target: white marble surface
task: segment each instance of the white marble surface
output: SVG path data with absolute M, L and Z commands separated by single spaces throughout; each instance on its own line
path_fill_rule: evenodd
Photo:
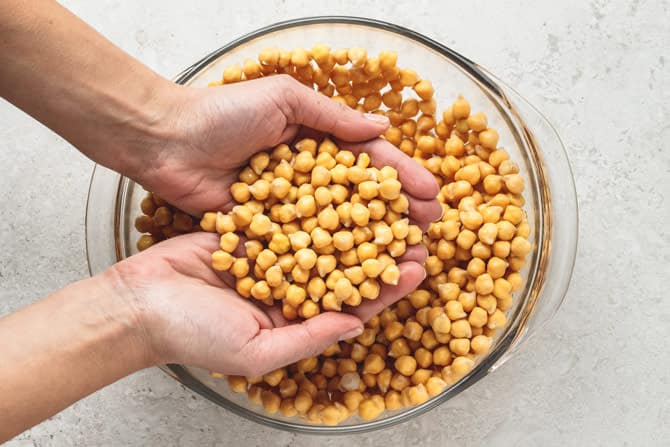
M 172 76 L 208 52 L 242 34 L 279 20 L 323 13 L 357 15 L 389 20 L 421 31 L 491 69 L 533 101 L 551 119 L 564 139 L 575 173 L 580 205 L 579 252 L 573 281 L 565 304 L 552 323 L 505 366 L 449 403 L 404 425 L 371 434 L 340 438 L 316 438 L 275 431 L 238 418 L 183 389 L 156 369 L 135 374 L 93 395 L 8 443 L 12 445 L 229 445 L 242 446 L 449 445 L 608 445 L 650 446 L 670 444 L 670 357 L 667 340 L 670 335 L 670 304 L 662 285 L 670 273 L 670 124 L 670 5 L 664 0 L 565 2 L 508 1 L 504 2 L 367 1 L 287 1 L 235 2 L 98 1 L 68 0 L 64 3 L 114 42 L 165 76 Z M 56 136 L 4 102 L 0 106 L 0 248 L 0 314 L 8 313 L 71 281 L 86 276 L 83 221 L 86 193 L 92 164 Z M 49 380 L 48 370 L 34 380 Z

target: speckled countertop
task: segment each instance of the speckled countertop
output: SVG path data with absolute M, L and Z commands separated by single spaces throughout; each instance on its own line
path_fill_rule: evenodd
M 670 441 L 670 353 L 666 341 L 670 334 L 670 303 L 662 286 L 670 277 L 670 59 L 670 7 L 667 1 L 622 0 L 581 2 L 519 1 L 498 2 L 370 1 L 277 1 L 235 2 L 95 1 L 71 0 L 62 2 L 113 41 L 165 76 L 171 77 L 208 52 L 242 34 L 279 20 L 318 14 L 349 14 L 388 20 L 418 30 L 489 68 L 535 103 L 556 126 L 565 143 L 574 170 L 580 206 L 579 250 L 573 281 L 565 303 L 553 322 L 502 368 L 440 408 L 398 427 L 354 437 L 316 438 L 271 430 L 234 416 L 179 386 L 157 369 L 146 370 L 115 383 L 11 441 L 8 446 L 125 445 L 338 446 L 565 445 L 668 445 Z M 0 314 L 8 313 L 86 274 L 83 217 L 92 164 L 62 140 L 5 102 L 0 105 L 0 248 Z M 50 380 L 47 372 L 34 380 Z

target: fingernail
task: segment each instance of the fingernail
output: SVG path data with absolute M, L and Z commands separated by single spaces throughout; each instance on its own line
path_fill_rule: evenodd
M 445 206 L 441 206 L 441 214 L 439 218 L 433 222 L 441 222 L 443 218 L 446 213 L 446 208 Z
M 339 341 L 342 341 L 356 337 L 362 334 L 363 330 L 363 328 L 362 327 L 358 327 L 356 328 L 351 330 L 340 336 Z
M 376 123 L 388 125 L 389 123 L 389 118 L 384 115 L 377 114 L 371 113 L 364 113 L 363 116 L 367 119 Z

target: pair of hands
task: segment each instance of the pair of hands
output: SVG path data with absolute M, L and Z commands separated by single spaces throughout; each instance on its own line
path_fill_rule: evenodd
M 390 125 L 384 117 L 363 114 L 339 104 L 285 75 L 211 89 L 199 89 L 170 85 L 156 91 L 156 125 L 140 147 L 132 148 L 124 173 L 176 206 L 195 214 L 210 210 L 229 210 L 233 203 L 228 187 L 237 180 L 238 169 L 255 153 L 283 142 L 290 142 L 305 131 L 333 134 L 348 150 L 368 152 L 375 167 L 389 165 L 396 168 L 410 203 L 410 218 L 425 229 L 432 220 L 440 219 L 441 208 L 436 199 L 438 186 L 429 172 L 384 140 L 377 138 Z M 219 247 L 217 235 L 198 233 L 178 237 L 161 243 L 110 268 L 103 277 L 133 310 L 142 333 L 141 342 L 150 364 L 184 363 L 230 374 L 256 376 L 301 359 L 318 354 L 330 344 L 360 334 L 366 320 L 415 289 L 425 276 L 422 264 L 426 256 L 425 247 L 417 246 L 404 255 L 400 266 L 401 276 L 398 286 L 384 286 L 378 299 L 364 304 L 348 313 L 327 312 L 298 324 L 288 324 L 277 308 L 257 305 L 237 295 L 210 266 L 210 254 Z

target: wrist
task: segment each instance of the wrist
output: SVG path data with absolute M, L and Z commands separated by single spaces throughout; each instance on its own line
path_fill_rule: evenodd
M 174 110 L 178 109 L 184 87 L 157 76 L 134 89 L 134 95 L 125 99 L 118 104 L 116 116 L 111 119 L 107 131 L 103 133 L 104 144 L 114 146 L 102 149 L 111 163 L 107 166 L 141 183 L 148 169 L 155 167 L 161 156 L 161 150 L 175 140 Z
M 140 300 L 124 282 L 114 267 L 113 267 L 100 274 L 80 282 L 84 284 L 84 290 L 96 290 L 92 321 L 98 318 L 110 329 L 101 333 L 105 339 L 104 343 L 118 350 L 120 358 L 129 365 L 131 372 L 159 364 L 160 362 L 153 350 L 147 323 L 148 319 L 146 306 Z M 73 286 L 80 285 L 76 282 Z

